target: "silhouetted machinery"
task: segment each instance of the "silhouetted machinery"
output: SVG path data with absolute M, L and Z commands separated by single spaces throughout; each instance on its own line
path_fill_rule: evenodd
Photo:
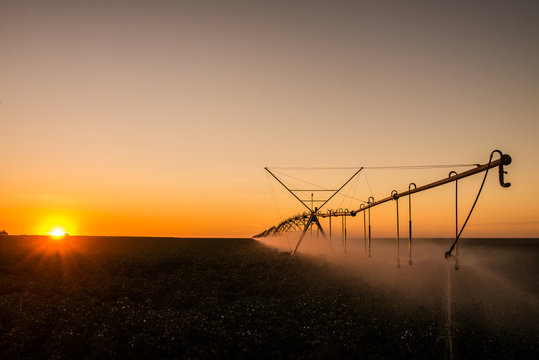
M 370 167 L 360 167 L 339 189 L 292 189 L 285 185 L 268 167 L 264 169 L 301 203 L 308 211 L 288 218 L 280 223 L 254 236 L 256 238 L 280 235 L 288 231 L 303 231 L 291 255 L 295 255 L 308 229 L 315 226 L 325 239 L 326 235 L 318 219 L 329 217 L 330 221 L 330 237 L 331 235 L 331 217 L 341 217 L 343 225 L 343 244 L 346 252 L 346 217 L 353 217 L 362 212 L 364 216 L 364 236 L 366 245 L 368 240 L 369 257 L 371 246 L 371 235 L 370 212 L 371 208 L 395 200 L 397 219 L 397 241 L 400 241 L 399 224 L 399 216 L 398 199 L 404 197 L 408 197 L 409 229 L 409 264 L 412 264 L 411 252 L 412 246 L 412 210 L 411 201 L 412 195 L 427 190 L 450 183 L 455 183 L 455 239 L 445 256 L 450 258 L 454 250 L 458 251 L 458 241 L 474 209 L 481 192 L 490 169 L 497 167 L 500 184 L 504 189 L 512 185 L 504 180 L 506 173 L 504 166 L 511 164 L 512 159 L 508 154 L 504 154 L 498 150 L 493 150 L 490 155 L 489 162 L 482 165 L 476 163 L 473 168 L 459 173 L 451 171 L 448 177 L 418 187 L 415 183 L 410 183 L 406 191 L 400 192 L 393 190 L 389 196 L 377 201 L 372 196 L 356 210 L 341 209 L 322 211 L 323 207 L 355 177 L 363 170 Z M 483 180 L 474 202 L 459 232 L 458 217 L 458 180 L 480 173 L 484 173 Z M 324 192 L 330 195 L 323 199 L 302 199 L 296 194 L 305 192 Z M 451 167 L 451 165 L 428 165 L 416 167 Z M 493 160 L 495 154 L 499 155 L 499 159 Z M 322 203 L 318 206 L 314 206 L 314 202 Z M 458 269 L 458 259 L 455 267 Z

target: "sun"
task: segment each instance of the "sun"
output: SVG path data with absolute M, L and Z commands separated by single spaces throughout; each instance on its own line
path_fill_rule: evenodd
M 66 231 L 63 228 L 59 227 L 54 227 L 49 233 L 51 236 L 52 237 L 56 239 L 60 239 L 66 235 Z

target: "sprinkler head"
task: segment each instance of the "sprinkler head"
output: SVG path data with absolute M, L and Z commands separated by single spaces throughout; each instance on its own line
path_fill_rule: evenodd
M 511 164 L 512 160 L 512 158 L 507 154 L 503 154 L 501 157 L 501 162 L 503 165 L 507 165 Z

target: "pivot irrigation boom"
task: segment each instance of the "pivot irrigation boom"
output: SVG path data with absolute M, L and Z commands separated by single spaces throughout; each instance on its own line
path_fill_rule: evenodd
M 266 166 L 265 170 L 274 178 L 306 208 L 308 212 L 287 218 L 278 224 L 254 236 L 256 238 L 266 237 L 279 235 L 285 232 L 295 230 L 302 230 L 302 233 L 291 255 L 296 253 L 308 229 L 315 225 L 325 238 L 325 233 L 318 219 L 330 217 L 330 235 L 331 233 L 331 217 L 343 217 L 343 228 L 344 244 L 346 244 L 346 217 L 353 217 L 362 211 L 364 215 L 365 239 L 367 235 L 365 224 L 365 214 L 368 213 L 369 223 L 368 228 L 369 250 L 370 255 L 371 234 L 370 217 L 370 209 L 374 207 L 390 201 L 396 201 L 397 207 L 397 225 L 398 223 L 398 199 L 407 196 L 409 201 L 409 239 L 410 257 L 409 261 L 411 265 L 411 249 L 412 231 L 411 208 L 411 195 L 440 186 L 454 182 L 464 178 L 484 172 L 484 177 L 475 200 L 461 229 L 458 232 L 458 212 L 456 216 L 457 222 L 454 241 L 449 250 L 444 255 L 449 258 L 456 246 L 458 251 L 458 241 L 473 211 L 483 187 L 488 173 L 491 168 L 498 167 L 499 183 L 504 189 L 512 185 L 503 179 L 507 173 L 503 168 L 511 163 L 512 159 L 508 154 L 504 154 L 498 150 L 494 150 L 490 155 L 489 162 L 482 165 L 477 164 L 472 169 L 459 173 L 451 171 L 448 177 L 419 187 L 414 183 L 410 183 L 407 191 L 399 192 L 393 190 L 389 196 L 377 201 L 371 196 L 366 203 L 354 210 L 327 210 L 324 214 L 320 210 L 357 175 L 365 168 L 361 167 L 339 188 L 334 190 L 322 189 L 290 189 L 271 171 Z M 295 193 L 305 191 L 325 191 L 331 194 L 328 198 L 321 200 L 311 200 L 300 199 Z M 314 207 L 314 201 L 321 202 L 320 206 Z M 499 159 L 493 160 L 494 154 L 499 154 Z M 458 189 L 456 185 L 456 201 L 458 201 Z M 398 224 L 397 226 L 397 237 L 399 237 Z M 308 206 L 310 200 L 311 206 Z

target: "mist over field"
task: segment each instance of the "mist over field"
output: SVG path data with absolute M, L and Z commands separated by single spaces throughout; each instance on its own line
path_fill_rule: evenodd
M 392 292 L 396 301 L 425 307 L 439 312 L 451 332 L 453 348 L 462 351 L 460 342 L 466 342 L 486 329 L 493 333 L 509 337 L 525 337 L 531 335 L 537 340 L 539 317 L 539 239 L 461 239 L 458 258 L 445 259 L 444 255 L 454 239 L 412 239 L 412 265 L 409 265 L 409 255 L 408 238 L 400 238 L 400 252 L 397 252 L 397 239 L 371 239 L 371 257 L 367 240 L 362 237 L 348 237 L 345 252 L 342 234 L 333 234 L 331 244 L 314 230 L 312 237 L 308 231 L 295 256 L 310 258 L 333 269 L 360 279 L 375 290 Z M 268 246 L 275 247 L 283 252 L 294 248 L 299 237 L 299 233 L 258 239 Z M 479 324 L 484 330 L 475 328 Z M 457 262 L 459 270 L 454 269 Z

